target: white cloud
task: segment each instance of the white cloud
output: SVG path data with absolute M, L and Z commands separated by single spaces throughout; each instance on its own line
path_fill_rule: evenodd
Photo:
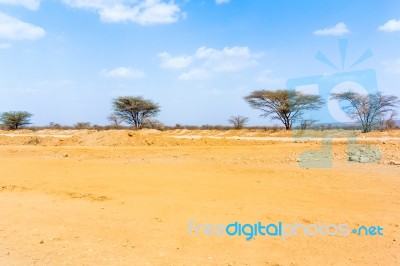
M 240 71 L 258 64 L 257 59 L 262 55 L 258 54 L 252 54 L 248 47 L 233 47 L 226 47 L 221 50 L 218 50 L 211 48 L 202 47 L 197 50 L 194 56 L 199 59 L 204 60 L 204 66 L 218 72 L 235 72 Z
M 0 4 L 18 5 L 19 5 L 32 10 L 36 10 L 39 8 L 40 4 L 40 0 L 0 0 Z
M 196 68 L 183 73 L 179 76 L 179 79 L 184 80 L 202 79 L 206 79 L 210 77 L 210 73 L 207 70 L 203 69 L 198 69 Z
M 3 13 L 0 13 L 0 38 L 12 40 L 33 40 L 41 38 L 45 36 L 45 30 L 39 27 L 19 20 Z
M 255 81 L 263 85 L 267 86 L 284 87 L 285 83 L 285 80 L 280 78 L 276 78 L 272 77 L 272 71 L 267 69 L 260 72 Z
M 400 31 L 400 20 L 393 19 L 391 20 L 390 20 L 383 25 L 378 28 L 381 31 L 389 32 L 393 32 Z
M 184 68 L 190 65 L 192 61 L 192 57 L 188 56 L 180 56 L 172 57 L 169 53 L 165 52 L 163 52 L 158 55 L 161 59 L 161 66 L 162 68 L 177 69 Z
M 12 45 L 9 43 L 0 43 L 0 49 L 6 49 L 11 47 Z
M 350 31 L 347 27 L 345 23 L 341 22 L 337 24 L 332 28 L 327 28 L 314 31 L 315 36 L 316 35 L 327 36 L 329 35 L 334 36 L 341 36 L 345 34 L 350 33 Z
M 383 64 L 385 67 L 386 72 L 397 74 L 400 74 L 400 58 L 399 58 L 395 60 L 387 61 L 383 62 Z
M 119 67 L 111 70 L 104 70 L 103 73 L 105 76 L 115 78 L 124 78 L 133 79 L 142 78 L 146 75 L 145 74 L 143 71 L 136 69 L 129 68 L 123 67 Z
M 197 78 L 197 79 L 210 77 L 212 73 L 231 72 L 238 72 L 258 65 L 258 59 L 263 55 L 252 53 L 248 47 L 226 47 L 221 50 L 211 48 L 203 47 L 198 48 L 192 55 L 187 55 L 173 56 L 166 52 L 160 53 L 161 62 L 160 66 L 164 68 L 173 68 L 178 69 L 191 68 L 179 77 L 185 80 Z
M 221 4 L 229 3 L 231 1 L 229 0 L 215 0 L 216 4 L 220 5 Z
M 131 21 L 142 25 L 159 24 L 165 24 L 174 23 L 184 16 L 179 7 L 173 1 L 167 2 L 160 0 L 143 0 L 139 1 L 131 0 L 63 0 L 63 2 L 72 7 L 77 8 L 91 10 L 98 13 L 102 21 L 113 23 Z

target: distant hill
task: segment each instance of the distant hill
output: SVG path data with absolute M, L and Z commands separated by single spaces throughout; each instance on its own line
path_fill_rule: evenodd
M 317 123 L 313 124 L 310 128 L 316 128 L 335 129 L 361 129 L 361 124 L 357 122 L 335 122 L 333 123 Z M 400 127 L 400 118 L 399 120 L 395 120 L 397 128 L 398 127 Z M 299 128 L 298 124 L 296 128 Z
M 315 126 L 323 126 L 340 127 L 345 127 L 343 128 L 350 127 L 354 127 L 361 126 L 360 123 L 356 122 L 338 122 L 334 123 L 316 123 Z M 397 126 L 400 126 L 400 118 L 399 120 L 395 120 Z

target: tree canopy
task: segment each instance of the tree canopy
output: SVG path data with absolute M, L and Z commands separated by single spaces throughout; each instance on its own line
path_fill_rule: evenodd
M 11 112 L 6 112 L 2 113 L 0 117 L 0 121 L 7 127 L 10 129 L 18 129 L 23 126 L 30 124 L 30 119 L 33 115 L 28 112 L 24 111 L 9 111 Z
M 113 100 L 113 104 L 114 114 L 125 122 L 132 125 L 138 129 L 142 128 L 143 119 L 153 117 L 159 113 L 160 109 L 159 105 L 150 100 L 144 98 L 140 96 L 135 97 L 127 96 L 119 97 Z
M 247 123 L 249 119 L 248 117 L 244 117 L 239 115 L 237 116 L 231 116 L 228 120 L 228 122 L 232 124 L 235 129 L 242 129 Z
M 381 92 L 377 92 L 373 94 L 363 95 L 350 90 L 346 92 L 336 93 L 332 93 L 330 98 L 346 103 L 343 109 L 350 118 L 357 121 L 361 123 L 363 133 L 370 132 L 374 126 L 381 127 L 381 121 L 384 116 L 391 112 L 395 112 L 395 108 L 399 105 L 398 96 L 389 95 L 385 95 Z
M 284 124 L 286 129 L 289 130 L 292 128 L 294 122 L 301 120 L 305 111 L 319 109 L 324 102 L 319 95 L 312 95 L 306 94 L 292 90 L 284 89 L 275 91 L 267 90 L 260 90 L 252 92 L 252 93 L 244 98 L 253 108 L 261 110 L 263 112 L 261 116 L 279 120 Z

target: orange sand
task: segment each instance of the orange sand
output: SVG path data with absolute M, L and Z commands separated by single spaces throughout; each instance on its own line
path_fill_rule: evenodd
M 370 140 L 371 144 L 381 148 L 383 158 L 380 164 L 348 163 L 344 154 L 345 143 L 334 143 L 334 166 L 329 169 L 301 169 L 296 161 L 299 153 L 320 147 L 317 141 L 304 142 L 240 139 L 235 137 L 291 137 L 287 132 L 230 131 L 194 131 L 180 130 L 161 132 L 152 130 L 134 131 L 58 131 L 46 130 L 33 132 L 25 130 L 16 132 L 0 131 L 0 206 L 2 213 L 0 221 L 0 265 L 393 265 L 400 264 L 400 168 L 399 164 L 400 132 L 371 133 L 364 136 L 383 140 Z M 244 223 L 268 222 L 337 224 L 346 223 L 352 226 L 379 225 L 384 228 L 384 236 L 318 236 L 314 237 L 294 236 L 284 240 L 278 237 L 256 237 L 249 242 L 243 237 L 188 235 L 188 221 L 195 218 L 197 223 L 228 223 L 236 221 Z M 183 139 L 175 136 L 192 136 Z

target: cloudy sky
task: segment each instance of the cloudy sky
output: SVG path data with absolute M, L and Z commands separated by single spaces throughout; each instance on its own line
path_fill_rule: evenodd
M 0 0 L 0 112 L 14 110 L 25 110 L 34 114 L 33 122 L 37 125 L 45 125 L 52 122 L 68 125 L 83 121 L 104 125 L 108 123 L 106 117 L 111 111 L 111 102 L 114 97 L 129 95 L 140 95 L 158 102 L 162 108 L 159 119 L 166 124 L 227 124 L 227 119 L 232 115 L 242 115 L 250 117 L 251 125 L 275 124 L 259 117 L 259 112 L 249 108 L 242 98 L 254 90 L 284 88 L 288 79 L 340 72 L 372 69 L 376 71 L 378 86 L 383 91 L 400 96 L 400 1 L 351 0 L 319 1 L 303 0 L 262 1 L 252 0 L 177 0 L 173 1 L 145 0 Z M 338 44 L 339 39 L 348 39 L 347 54 L 343 63 Z M 368 49 L 373 55 L 350 70 L 351 65 Z M 318 52 L 324 55 L 331 65 L 315 59 Z

